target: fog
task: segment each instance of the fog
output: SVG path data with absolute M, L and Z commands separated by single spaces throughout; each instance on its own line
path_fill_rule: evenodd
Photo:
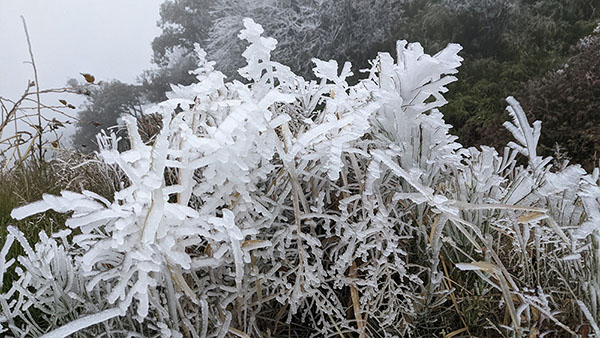
M 30 65 L 23 62 L 29 60 L 27 44 L 20 15 L 26 19 L 38 72 L 41 88 L 62 87 L 69 78 L 81 78 L 80 73 L 85 72 L 93 74 L 98 80 L 118 79 L 125 82 L 134 82 L 138 74 L 151 66 L 151 40 L 161 32 L 156 25 L 159 15 L 160 4 L 164 0 L 146 0 L 142 1 L 120 0 L 86 1 L 74 0 L 19 0 L 0 0 L 0 90 L 0 96 L 15 99 L 23 92 L 28 81 L 34 77 Z

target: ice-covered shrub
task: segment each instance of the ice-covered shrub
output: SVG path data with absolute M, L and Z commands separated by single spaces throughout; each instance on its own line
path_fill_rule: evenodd
M 261 36 L 262 28 L 247 18 L 239 37 L 251 43 L 243 55 L 248 64 L 238 71 L 248 82 L 227 82 L 198 47 L 197 84 L 173 87 L 168 99 L 148 112 L 162 115 L 161 131 L 144 144 L 133 119 L 127 119 L 131 150 L 118 152 L 116 135 L 99 135 L 100 159 L 118 166 L 128 178 L 112 202 L 90 191 L 45 195 L 41 201 L 13 210 L 12 216 L 19 219 L 48 209 L 73 213 L 65 225 L 72 230 L 49 237 L 43 234 L 34 251 L 13 228 L 0 257 L 0 273 L 15 267 L 23 275 L 1 299 L 0 332 L 6 335 L 43 334 L 53 337 L 74 333 L 84 336 L 102 332 L 135 336 L 214 337 L 271 337 L 294 331 L 297 335 L 381 337 L 437 335 L 443 333 L 526 335 L 575 332 L 577 324 L 588 323 L 598 335 L 597 321 L 600 316 L 598 223 L 600 219 L 598 171 L 590 175 L 576 165 L 553 170 L 550 159 L 536 155 L 541 123 L 530 125 L 516 100 L 508 98 L 512 123 L 505 124 L 515 137 L 501 156 L 489 147 L 464 149 L 451 134 L 438 108 L 446 103 L 443 95 L 461 63 L 460 46 L 452 44 L 433 56 L 427 55 L 418 43 L 397 42 L 396 58 L 381 52 L 363 80 L 352 86 L 345 81 L 352 73 L 350 63 L 314 60 L 316 80 L 305 80 L 269 57 L 277 41 Z M 28 254 L 15 262 L 4 259 L 15 238 Z M 48 320 L 50 310 L 65 314 Z

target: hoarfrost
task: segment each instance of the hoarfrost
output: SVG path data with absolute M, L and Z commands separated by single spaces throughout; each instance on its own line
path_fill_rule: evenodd
M 600 192 L 597 169 L 590 175 L 576 165 L 554 170 L 550 160 L 536 153 L 542 123 L 530 125 L 517 101 L 508 97 L 508 111 L 513 120 L 504 124 L 515 137 L 501 155 L 490 147 L 464 149 L 456 140 L 438 109 L 446 103 L 444 94 L 461 64 L 460 45 L 452 44 L 433 56 L 426 54 L 420 44 L 398 41 L 395 60 L 389 53 L 380 53 L 363 79 L 351 86 L 352 65 L 313 59 L 316 80 L 304 80 L 270 57 L 278 42 L 262 35 L 263 29 L 249 18 L 239 36 L 250 44 L 243 54 L 247 64 L 238 71 L 248 82 L 228 82 L 197 45 L 197 83 L 187 86 L 173 85 L 167 100 L 148 110 L 162 116 L 162 127 L 151 143 L 142 142 L 134 119 L 125 118 L 131 150 L 118 152 L 116 134 L 99 134 L 100 159 L 121 169 L 129 182 L 109 200 L 91 192 L 65 192 L 13 210 L 11 215 L 18 220 L 51 209 L 60 212 L 74 212 L 65 224 L 74 231 L 40 236 L 40 242 L 32 245 L 12 226 L 0 252 L 0 286 L 7 271 L 13 268 L 21 274 L 8 292 L 0 295 L 0 333 L 13 335 L 54 336 L 68 333 L 191 336 L 268 336 L 261 318 L 275 313 L 281 325 L 299 320 L 314 328 L 313 336 L 335 335 L 344 330 L 358 335 L 389 337 L 414 333 L 422 319 L 439 312 L 456 291 L 445 276 L 453 263 L 452 274 L 472 274 L 500 296 L 511 317 L 513 332 L 529 330 L 522 321 L 535 309 L 567 332 L 574 332 L 554 317 L 555 294 L 543 291 L 540 273 L 528 262 L 557 256 L 555 270 L 571 272 L 586 266 L 593 279 L 576 281 L 575 292 L 583 315 L 590 321 L 599 319 L 600 287 L 598 265 L 592 260 L 599 256 Z M 58 314 L 42 328 L 30 319 L 32 310 Z M 7 259 L 10 248 L 20 244 L 25 254 L 17 259 Z M 524 166 L 517 163 L 519 153 L 528 158 Z M 525 273 L 529 279 L 515 279 L 512 273 Z M 511 259 L 516 271 L 506 269 L 506 261 Z

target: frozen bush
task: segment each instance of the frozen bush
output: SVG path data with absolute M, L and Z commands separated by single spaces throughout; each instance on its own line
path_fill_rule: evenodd
M 250 43 L 243 55 L 248 63 L 238 71 L 248 82 L 227 82 L 198 47 L 197 84 L 173 87 L 168 99 L 147 112 L 162 115 L 161 131 L 144 144 L 133 119 L 127 120 L 131 150 L 118 152 L 116 135 L 99 135 L 100 159 L 123 170 L 128 179 L 111 202 L 92 192 L 64 193 L 12 210 L 17 220 L 49 209 L 73 213 L 65 224 L 70 230 L 42 239 L 33 251 L 14 228 L 1 251 L 0 273 L 13 266 L 23 275 L 1 299 L 0 333 L 17 336 L 24 334 L 58 336 L 70 333 L 83 336 L 101 332 L 143 336 L 204 337 L 271 337 L 293 330 L 297 335 L 383 337 L 438 335 L 440 325 L 451 331 L 521 336 L 541 333 L 575 333 L 575 322 L 592 324 L 600 318 L 598 243 L 600 217 L 598 171 L 590 175 L 576 165 L 553 170 L 550 159 L 536 155 L 541 123 L 530 125 L 516 100 L 508 98 L 512 123 L 505 124 L 515 137 L 501 156 L 489 147 L 463 149 L 437 109 L 446 103 L 443 95 L 461 63 L 460 46 L 452 44 L 433 56 L 425 54 L 420 44 L 398 41 L 396 59 L 384 52 L 373 60 L 365 78 L 352 87 L 345 79 L 353 74 L 349 62 L 340 67 L 335 61 L 314 60 L 316 81 L 303 79 L 269 57 L 278 42 L 261 36 L 263 28 L 247 18 L 239 37 Z M 72 309 L 69 314 L 41 323 L 30 317 L 34 308 L 37 313 Z M 24 257 L 6 262 L 7 250 L 15 240 L 27 250 Z M 492 305 L 490 314 L 473 314 L 473 305 L 485 296 Z M 509 313 L 509 322 L 498 319 L 497 314 Z

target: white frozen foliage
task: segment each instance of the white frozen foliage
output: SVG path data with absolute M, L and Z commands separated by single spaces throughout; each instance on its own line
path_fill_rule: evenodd
M 600 318 L 600 190 L 597 169 L 591 176 L 577 165 L 553 170 L 550 159 L 535 154 L 541 123 L 530 125 L 518 103 L 510 97 L 508 110 L 514 122 L 505 124 L 515 137 L 501 156 L 489 147 L 463 149 L 437 109 L 446 103 L 443 95 L 461 63 L 460 46 L 452 44 L 433 56 L 425 54 L 420 44 L 398 41 L 396 58 L 381 52 L 364 79 L 351 86 L 345 79 L 353 74 L 349 62 L 340 67 L 335 61 L 313 60 L 316 80 L 309 81 L 292 73 L 289 68 L 269 59 L 278 42 L 261 36 L 262 28 L 247 18 L 239 37 L 250 43 L 243 55 L 248 64 L 238 71 L 248 82 L 227 82 L 198 47 L 197 84 L 173 87 L 168 100 L 149 110 L 163 115 L 161 131 L 147 143 L 142 142 L 134 119 L 126 119 L 131 150 L 118 152 L 116 135 L 98 135 L 101 160 L 119 167 L 128 179 L 110 201 L 90 191 L 44 196 L 42 200 L 13 210 L 12 216 L 18 220 L 50 209 L 60 212 L 73 212 L 62 231 L 49 237 L 41 232 L 40 242 L 31 247 L 19 230 L 11 226 L 0 252 L 0 286 L 7 271 L 15 271 L 21 277 L 1 295 L 0 335 L 7 336 L 90 336 L 94 335 L 200 337 L 267 337 L 280 335 L 284 326 L 314 336 L 347 335 L 392 337 L 423 334 L 445 307 L 452 306 L 456 290 L 447 273 L 476 279 L 501 296 L 495 299 L 510 315 L 510 325 L 496 324 L 495 329 L 521 336 L 545 329 L 573 333 L 575 328 L 563 324 L 555 309 L 565 300 L 545 291 L 550 278 L 562 274 L 574 308 L 579 310 L 582 322 L 596 323 Z M 20 244 L 26 255 L 7 261 L 9 249 Z M 526 165 L 516 163 L 520 152 Z

